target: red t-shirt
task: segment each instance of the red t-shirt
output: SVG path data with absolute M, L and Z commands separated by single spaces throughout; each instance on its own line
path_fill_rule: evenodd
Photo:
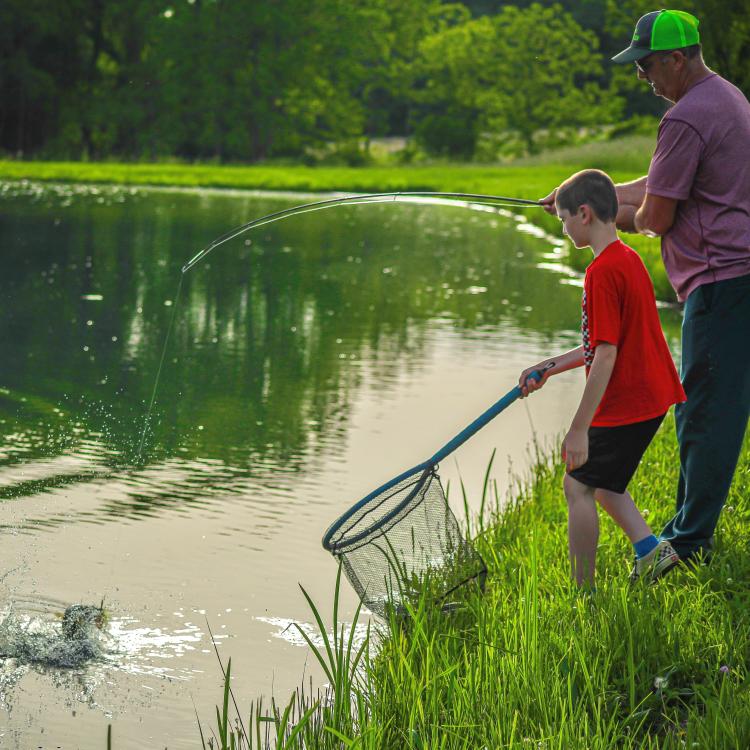
M 657 312 L 652 282 L 639 255 L 618 239 L 606 247 L 586 269 L 582 307 L 582 331 L 586 376 L 593 361 L 596 346 L 603 342 L 617 346 L 617 357 L 610 380 L 592 422 L 592 426 L 609 427 L 630 424 L 654 418 L 666 412 L 672 404 L 685 401 L 686 397 L 663 334 Z

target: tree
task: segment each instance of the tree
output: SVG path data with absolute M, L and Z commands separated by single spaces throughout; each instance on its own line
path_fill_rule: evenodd
M 612 121 L 622 103 L 618 97 L 605 97 L 595 82 L 602 72 L 597 39 L 592 33 L 585 31 L 559 6 L 547 8 L 533 3 L 526 11 L 506 5 L 497 16 L 479 18 L 439 32 L 425 39 L 421 47 L 421 63 L 425 78 L 423 89 L 418 95 L 422 102 L 447 109 L 458 107 L 466 122 L 473 125 L 467 131 L 467 139 L 484 132 L 496 132 L 506 144 L 517 139 L 523 150 L 534 153 L 543 145 L 572 135 L 580 128 Z
M 40 0 L 5 0 L 0 6 L 0 137 L 0 148 L 17 153 L 31 153 L 41 148 L 64 127 L 64 111 L 66 98 L 74 91 L 83 73 L 85 62 L 79 43 L 79 27 L 76 8 L 66 3 L 56 4 L 50 7 Z

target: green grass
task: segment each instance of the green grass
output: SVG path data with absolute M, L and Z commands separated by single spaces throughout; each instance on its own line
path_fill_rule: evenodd
M 115 163 L 0 161 L 0 180 L 20 180 L 193 188 L 213 188 L 313 192 L 356 192 L 433 191 L 480 193 L 532 199 L 543 197 L 573 172 L 588 167 L 597 167 L 609 172 L 615 181 L 629 181 L 645 174 L 653 148 L 653 137 L 634 135 L 611 141 L 600 141 L 554 150 L 505 165 L 441 164 L 354 167 L 265 165 L 259 166 L 229 166 L 174 164 L 131 164 Z M 668 281 L 660 258 L 659 241 L 639 235 L 625 235 L 624 239 L 640 253 L 653 279 L 657 298 L 674 302 L 675 295 Z M 554 234 L 560 234 L 559 222 L 538 209 L 526 209 L 531 220 Z M 591 259 L 590 254 L 569 248 L 568 263 L 581 272 Z
M 535 199 L 545 195 L 570 174 L 570 167 L 562 163 L 534 167 L 457 165 L 337 167 L 273 166 L 231 166 L 57 162 L 28 162 L 0 161 L 0 179 L 85 183 L 98 183 L 199 188 L 226 188 L 262 190 L 316 192 L 386 192 L 404 190 L 426 190 L 487 193 Z M 621 174 L 619 179 L 631 179 L 642 175 L 630 170 Z
M 693 572 L 679 568 L 655 586 L 627 587 L 630 548 L 624 536 L 604 516 L 597 564 L 598 590 L 592 595 L 580 595 L 569 583 L 566 544 L 566 512 L 561 490 L 562 466 L 540 455 L 526 483 L 517 489 L 505 512 L 489 511 L 477 544 L 490 569 L 486 592 L 469 594 L 462 612 L 446 616 L 423 600 L 415 604 L 407 623 L 393 623 L 358 653 L 349 640 L 351 625 L 332 622 L 337 636 L 320 649 L 311 646 L 326 670 L 331 689 L 314 700 L 298 691 L 287 706 L 268 711 L 255 704 L 247 734 L 236 724 L 215 747 L 337 748 L 475 750 L 482 748 L 529 748 L 598 750 L 656 748 L 727 750 L 750 746 L 750 699 L 747 670 L 750 657 L 750 558 L 750 513 L 745 496 L 750 476 L 750 446 L 746 445 L 717 535 L 718 547 L 712 563 Z M 672 423 L 659 432 L 629 488 L 656 531 L 670 514 L 676 479 L 677 456 Z M 221 728 L 231 726 L 228 707 L 218 718 Z M 310 602 L 322 633 L 327 628 Z
M 601 140 L 550 150 L 538 155 L 519 158 L 513 162 L 515 166 L 536 167 L 554 164 L 576 169 L 584 168 L 599 168 L 611 174 L 637 172 L 641 175 L 646 174 L 656 141 L 656 133 L 658 122 L 653 123 L 653 135 L 634 135 L 606 141 Z

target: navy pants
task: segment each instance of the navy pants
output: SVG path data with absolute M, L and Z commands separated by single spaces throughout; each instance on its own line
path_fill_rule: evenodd
M 685 305 L 682 332 L 681 377 L 688 401 L 675 407 L 676 427 L 680 453 L 680 469 L 676 513 L 663 530 L 661 538 L 668 540 L 683 560 L 701 551 L 711 551 L 713 533 L 729 490 L 742 446 L 750 412 L 750 274 L 741 277 L 700 286 L 690 294 Z

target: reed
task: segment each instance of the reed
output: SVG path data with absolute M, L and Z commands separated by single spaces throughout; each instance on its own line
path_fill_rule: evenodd
M 677 569 L 655 586 L 628 587 L 627 574 L 630 549 L 624 536 L 603 516 L 595 594 L 582 594 L 570 585 L 566 550 L 565 505 L 560 489 L 563 467 L 537 446 L 537 463 L 500 508 L 494 482 L 484 482 L 484 521 L 471 526 L 481 531 L 476 542 L 490 569 L 485 594 L 469 593 L 458 611 L 442 614 L 424 596 L 409 607 L 408 616 L 374 628 L 361 648 L 353 645 L 354 624 L 341 623 L 336 594 L 330 631 L 313 601 L 305 594 L 325 645 L 321 649 L 307 642 L 330 682 L 327 690 L 314 696 L 299 689 L 285 707 L 255 703 L 247 726 L 254 727 L 254 744 L 239 729 L 225 691 L 217 720 L 218 730 L 204 748 L 391 748 L 395 750 L 531 748 L 596 750 L 658 748 L 737 748 L 750 746 L 750 698 L 747 675 L 750 652 L 750 572 L 747 488 L 750 477 L 750 446 L 746 445 L 717 535 L 717 551 L 711 564 L 694 570 Z M 657 531 L 670 513 L 676 480 L 677 458 L 673 424 L 667 421 L 649 449 L 629 488 Z

